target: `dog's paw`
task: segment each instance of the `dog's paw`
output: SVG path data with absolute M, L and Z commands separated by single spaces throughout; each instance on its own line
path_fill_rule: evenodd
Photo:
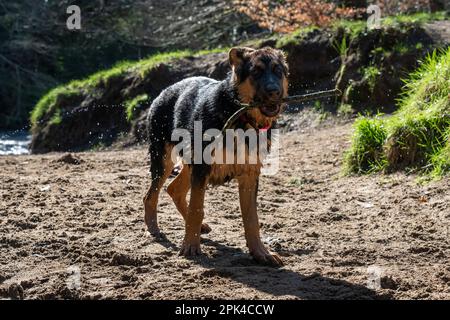
M 164 234 L 166 233 L 160 232 L 159 233 L 151 234 L 149 235 L 152 237 L 154 241 L 159 242 L 166 242 L 168 240 L 166 235 Z
M 149 234 L 155 237 L 159 237 L 161 234 L 161 232 L 158 226 L 153 225 L 151 226 L 147 226 L 147 231 L 148 229 Z
M 209 228 L 209 225 L 205 223 L 203 223 L 201 227 L 201 233 L 203 234 L 207 234 L 211 232 L 212 230 L 210 226 Z
M 280 267 L 284 265 L 282 259 L 275 253 L 273 253 L 264 248 L 262 249 L 258 249 L 251 252 L 252 257 L 259 263 L 276 267 Z
M 183 242 L 183 244 L 179 253 L 180 256 L 184 256 L 186 257 L 193 256 L 197 256 L 201 254 L 201 252 L 200 243 L 191 243 Z

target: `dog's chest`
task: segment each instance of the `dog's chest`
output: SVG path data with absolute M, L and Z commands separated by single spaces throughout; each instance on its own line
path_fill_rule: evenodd
M 209 184 L 216 185 L 220 185 L 233 179 L 243 176 L 259 176 L 262 167 L 261 156 L 255 149 L 253 153 L 249 151 L 247 145 L 243 151 L 235 148 L 231 149 L 224 148 L 221 156 L 220 154 L 220 159 L 215 155 L 209 176 Z
M 209 183 L 213 185 L 220 185 L 233 179 L 242 176 L 259 176 L 261 167 L 261 164 L 213 164 L 211 167 L 211 171 L 209 177 Z

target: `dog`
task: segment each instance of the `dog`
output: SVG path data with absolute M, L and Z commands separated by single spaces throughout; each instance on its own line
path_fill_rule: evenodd
M 256 49 L 236 46 L 229 51 L 229 62 L 232 70 L 224 81 L 218 81 L 205 77 L 193 77 L 182 80 L 165 89 L 153 102 L 148 112 L 147 120 L 151 181 L 151 185 L 144 198 L 145 222 L 149 232 L 154 235 L 160 235 L 157 219 L 157 209 L 158 197 L 164 183 L 177 163 L 172 159 L 171 154 L 176 143 L 170 140 L 175 129 L 180 128 L 193 132 L 194 128 L 194 121 L 201 121 L 203 129 L 216 128 L 222 129 L 228 118 L 244 104 L 253 104 L 258 107 L 249 110 L 237 120 L 235 128 L 252 128 L 257 130 L 271 128 L 284 107 L 280 100 L 287 96 L 288 84 L 288 67 L 284 53 L 279 50 L 267 47 Z M 235 178 L 238 183 L 241 210 L 247 245 L 250 253 L 257 262 L 278 266 L 284 264 L 278 255 L 269 251 L 261 242 L 257 209 L 257 199 L 258 183 L 262 165 L 259 160 L 256 164 L 213 164 L 199 163 L 189 164 L 183 163 L 181 170 L 166 189 L 185 221 L 185 234 L 179 255 L 190 256 L 201 254 L 200 243 L 200 234 L 210 232 L 211 228 L 203 222 L 205 193 L 208 185 L 219 185 Z M 190 199 L 188 204 L 186 196 L 191 189 Z

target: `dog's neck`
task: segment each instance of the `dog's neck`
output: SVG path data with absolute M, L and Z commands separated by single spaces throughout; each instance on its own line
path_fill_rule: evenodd
M 241 107 L 240 103 L 240 99 L 236 83 L 232 73 L 230 72 L 227 76 L 222 82 L 221 90 L 223 94 L 223 96 L 227 102 L 232 108 L 237 110 L 237 109 Z

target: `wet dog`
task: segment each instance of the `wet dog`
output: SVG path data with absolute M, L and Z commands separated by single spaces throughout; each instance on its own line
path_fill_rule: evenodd
M 263 48 L 258 50 L 242 47 L 230 49 L 229 60 L 232 70 L 224 81 L 218 81 L 204 77 L 194 77 L 183 80 L 165 89 L 152 103 L 147 117 L 151 180 L 151 185 L 144 198 L 145 222 L 151 234 L 156 235 L 160 232 L 157 221 L 157 205 L 159 193 L 165 181 L 171 173 L 176 163 L 171 155 L 176 142 L 171 140 L 173 131 L 181 128 L 193 133 L 195 120 L 201 122 L 203 131 L 213 128 L 222 129 L 228 118 L 244 104 L 256 104 L 258 108 L 253 108 L 237 120 L 234 128 L 261 130 L 271 128 L 284 107 L 279 100 L 287 95 L 288 83 L 288 67 L 283 52 L 272 48 Z M 262 164 L 258 159 L 257 163 L 231 164 L 183 163 L 181 170 L 167 188 L 168 192 L 185 221 L 185 234 L 180 253 L 185 256 L 199 255 L 201 251 L 200 246 L 200 233 L 207 233 L 212 229 L 203 222 L 205 192 L 208 185 L 218 185 L 235 178 L 238 183 L 241 210 L 247 244 L 250 253 L 258 262 L 282 266 L 281 258 L 267 249 L 261 241 L 257 211 L 257 198 L 258 182 Z M 189 203 L 186 198 L 189 190 L 191 190 Z M 230 152 L 237 153 L 234 147 Z

